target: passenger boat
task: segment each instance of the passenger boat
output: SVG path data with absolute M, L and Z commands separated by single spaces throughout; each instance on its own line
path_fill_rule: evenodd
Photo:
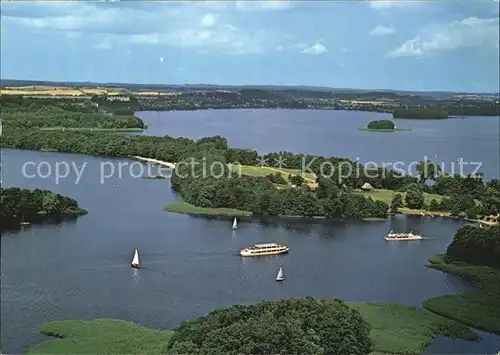
M 392 230 L 385 238 L 385 240 L 392 241 L 401 241 L 420 240 L 424 238 L 420 235 L 414 234 L 410 231 L 409 233 L 394 233 Z
M 281 245 L 274 243 L 269 243 L 265 244 L 257 244 L 240 250 L 240 256 L 255 256 L 270 255 L 274 255 L 289 252 L 289 247 L 285 245 Z

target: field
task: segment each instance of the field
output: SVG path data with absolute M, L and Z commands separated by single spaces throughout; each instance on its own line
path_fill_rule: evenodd
M 49 322 L 40 329 L 42 334 L 59 338 L 46 341 L 30 350 L 27 354 L 159 354 L 164 352 L 174 331 L 162 331 L 149 329 L 121 320 L 102 319 L 91 321 L 69 321 Z M 372 328 L 370 335 L 375 345 L 374 354 L 421 354 L 425 347 L 431 342 L 433 337 L 442 334 L 452 337 L 471 340 L 476 338 L 476 334 L 466 327 L 420 308 L 408 307 L 403 305 L 383 303 L 348 303 L 352 307 L 358 310 Z
M 302 172 L 297 169 L 291 169 L 268 167 L 264 167 L 244 165 L 237 165 L 227 164 L 234 173 L 239 174 L 260 177 L 264 177 L 269 175 L 278 173 L 286 180 L 288 180 L 288 176 L 289 174 L 302 176 Z M 304 173 L 303 178 L 308 182 L 315 182 L 315 178 L 314 174 L 308 173 Z
M 425 308 L 437 314 L 442 315 L 473 327 L 479 329 L 495 333 L 500 335 L 500 270 L 485 266 L 477 266 L 460 263 L 447 263 L 443 255 L 437 255 L 429 260 L 428 267 L 452 274 L 465 279 L 475 282 L 481 289 L 474 292 L 469 292 L 453 295 L 446 295 L 433 298 L 424 303 Z
M 81 96 L 104 95 L 113 96 L 125 93 L 140 96 L 168 96 L 179 95 L 179 93 L 171 92 L 146 91 L 132 92 L 127 89 L 118 87 L 114 88 L 86 88 L 55 86 L 46 86 L 41 85 L 37 86 L 6 87 L 0 90 L 1 95 L 14 95 L 45 96 Z
M 209 216 L 231 216 L 229 217 L 238 216 L 249 216 L 253 213 L 236 209 L 226 208 L 206 208 L 194 206 L 188 203 L 184 202 L 175 203 L 169 204 L 164 207 L 164 210 L 170 212 L 188 214 L 192 215 Z
M 361 194 L 365 197 L 372 197 L 373 200 L 380 200 L 390 205 L 391 202 L 395 194 L 401 194 L 404 200 L 406 196 L 406 192 L 399 192 L 391 190 L 381 189 L 375 189 L 371 191 L 356 190 L 355 193 Z M 426 193 L 424 192 L 425 203 L 429 204 L 433 198 L 440 202 L 445 196 L 439 195 Z

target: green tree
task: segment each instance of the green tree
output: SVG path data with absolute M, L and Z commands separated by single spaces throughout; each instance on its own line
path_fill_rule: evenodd
M 304 178 L 302 176 L 298 175 L 293 175 L 290 180 L 293 185 L 299 186 L 303 184 L 304 182 Z
M 403 199 L 401 194 L 400 193 L 396 193 L 398 194 L 395 194 L 391 202 L 390 209 L 392 212 L 396 212 L 398 209 L 403 207 Z
M 426 180 L 436 180 L 439 175 L 441 171 L 441 169 L 437 163 L 433 161 L 428 160 L 424 160 L 424 161 L 419 162 L 416 167 L 418 173 L 422 183 L 425 183 Z
M 308 296 L 307 298 L 275 301 L 263 301 L 255 305 L 238 305 L 228 308 L 215 310 L 204 317 L 182 323 L 175 331 L 168 346 L 168 353 L 189 353 L 213 355 L 224 354 L 351 354 L 367 354 L 372 351 L 373 345 L 369 335 L 370 327 L 357 311 L 348 307 L 345 303 L 339 300 L 316 300 Z
M 420 209 L 423 207 L 424 203 L 424 195 L 422 190 L 419 185 L 414 183 L 409 185 L 406 192 L 406 199 L 405 197 L 407 207 L 414 209 Z

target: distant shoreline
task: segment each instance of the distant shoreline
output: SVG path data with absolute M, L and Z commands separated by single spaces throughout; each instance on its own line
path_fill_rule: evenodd
M 409 128 L 404 128 L 386 129 L 380 129 L 362 128 L 357 129 L 361 131 L 378 132 L 393 132 L 406 131 L 410 131 L 413 129 Z

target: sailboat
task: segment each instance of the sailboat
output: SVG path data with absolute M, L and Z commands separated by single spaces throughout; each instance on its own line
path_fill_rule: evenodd
M 283 281 L 284 279 L 284 277 L 282 267 L 280 267 L 279 271 L 276 278 L 276 281 Z
M 135 249 L 135 251 L 133 259 L 131 263 L 131 267 L 138 269 L 140 268 L 139 257 L 137 249 Z
M 233 230 L 237 228 L 237 222 L 236 218 L 234 218 L 232 228 Z

